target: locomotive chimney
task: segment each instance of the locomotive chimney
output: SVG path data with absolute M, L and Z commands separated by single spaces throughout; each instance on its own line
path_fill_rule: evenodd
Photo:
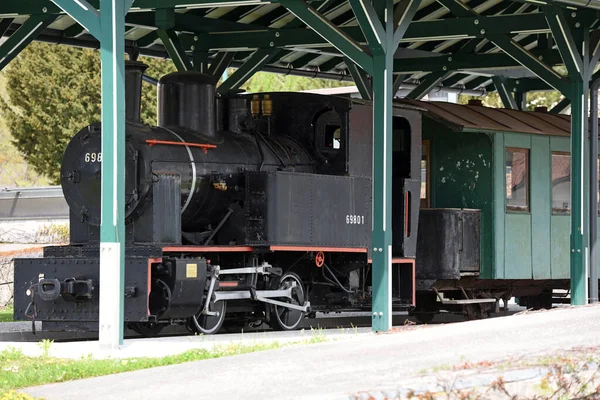
M 158 87 L 158 126 L 163 127 L 180 127 L 209 136 L 216 136 L 216 84 L 214 76 L 198 72 L 187 71 L 168 74 L 160 79 Z
M 126 61 L 125 68 L 126 119 L 127 122 L 139 124 L 141 121 L 141 106 L 142 84 L 142 78 L 144 73 L 148 67 L 146 64 L 135 61 Z

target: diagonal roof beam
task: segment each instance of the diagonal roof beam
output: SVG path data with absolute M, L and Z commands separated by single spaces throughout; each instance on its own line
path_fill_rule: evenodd
M 584 72 L 583 59 L 579 50 L 575 42 L 571 28 L 564 14 L 563 10 L 555 6 L 542 6 L 546 16 L 549 25 L 552 31 L 553 37 L 567 69 L 569 75 L 573 76 L 577 75 L 581 76 Z
M 235 53 L 231 52 L 222 52 L 216 55 L 211 64 L 209 70 L 208 68 L 208 73 L 212 75 L 217 79 L 221 77 L 225 71 L 229 66 L 233 60 Z
M 172 29 L 164 30 L 159 28 L 156 32 L 158 36 L 161 40 L 167 52 L 174 63 L 178 71 L 189 71 L 193 69 L 192 65 L 182 45 L 176 32 Z
M 405 97 L 411 99 L 419 100 L 429 93 L 433 88 L 437 86 L 449 75 L 449 71 L 436 71 L 428 74 L 424 80 Z
M 590 34 L 590 44 L 591 44 L 589 53 L 590 55 L 590 70 L 593 71 L 600 60 L 600 31 L 595 31 Z
M 356 41 L 346 34 L 311 6 L 302 0 L 280 0 L 280 3 L 293 13 L 299 19 L 309 26 L 328 42 L 344 54 L 368 73 L 372 72 L 373 65 L 371 56 L 365 53 L 362 48 Z
M 358 89 L 362 99 L 367 100 L 373 100 L 373 89 L 371 83 L 367 74 L 354 63 L 346 57 L 344 59 L 350 73 Z
M 520 64 L 528 69 L 549 85 L 562 93 L 566 93 L 569 89 L 569 85 L 568 81 L 550 67 L 541 61 L 530 52 L 511 39 L 504 36 L 496 36 L 494 37 L 490 37 L 490 40 Z
M 0 38 L 2 38 L 7 32 L 11 25 L 14 20 L 15 19 L 9 18 L 3 18 L 0 22 Z
M 264 50 L 258 50 L 238 69 L 216 89 L 218 94 L 223 95 L 230 91 L 237 89 L 242 85 L 265 65 L 273 59 L 281 50 L 279 49 L 268 49 Z
M 392 93 L 394 97 L 400 89 L 400 88 L 402 84 L 409 76 L 408 74 L 401 74 L 397 76 L 396 76 L 393 83 L 392 88 Z
M 57 15 L 31 15 L 0 47 L 0 72 L 11 61 L 45 29 L 49 25 L 57 18 Z
M 563 77 L 537 58 L 530 52 L 512 39 L 505 35 L 493 34 L 486 33 L 486 29 L 489 25 L 486 23 L 489 17 L 482 16 L 462 2 L 457 0 L 437 0 L 458 17 L 474 17 L 478 18 L 478 25 L 482 27 L 481 34 L 519 63 L 531 71 L 551 86 L 563 93 L 568 89 L 568 83 Z
M 385 29 L 380 20 L 371 2 L 364 0 L 349 0 L 350 4 L 367 42 L 370 48 L 373 53 L 383 53 L 384 51 L 383 44 L 386 38 L 386 34 Z
M 395 28 L 393 44 L 393 48 L 397 48 L 400 42 L 405 35 L 411 22 L 413 19 L 421 3 L 421 0 L 401 0 L 396 6 L 394 10 L 394 26 Z
M 50 0 L 67 13 L 78 23 L 99 40 L 101 31 L 100 26 L 100 14 L 94 6 L 93 6 L 85 0 L 79 0 L 75 1 L 71 0 Z
M 492 81 L 499 95 L 504 106 L 504 108 L 509 109 L 517 110 L 518 108 L 516 101 L 509 89 L 507 84 L 507 80 L 503 77 L 497 76 L 492 77 Z
M 559 114 L 563 112 L 567 109 L 571 103 L 570 99 L 566 97 L 565 97 L 549 110 L 550 113 L 555 114 Z

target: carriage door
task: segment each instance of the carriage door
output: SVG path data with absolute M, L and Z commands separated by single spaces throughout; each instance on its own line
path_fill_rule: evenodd
M 393 117 L 393 148 L 392 171 L 392 227 L 393 231 L 392 244 L 392 257 L 414 257 L 416 250 L 416 231 L 413 227 L 418 221 L 411 221 L 411 215 L 419 215 L 414 213 L 419 210 L 420 192 L 420 179 L 416 179 L 412 176 L 421 172 L 419 171 L 411 171 L 411 154 L 418 154 L 419 160 L 421 156 L 419 148 L 415 149 L 411 148 L 411 128 L 409 123 L 406 119 L 399 117 Z

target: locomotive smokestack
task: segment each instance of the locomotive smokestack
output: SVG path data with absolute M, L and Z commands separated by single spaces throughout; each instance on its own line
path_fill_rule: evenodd
M 158 126 L 163 127 L 180 127 L 209 136 L 216 136 L 216 84 L 214 76 L 202 73 L 187 71 L 171 73 L 161 78 L 158 87 Z
M 125 83 L 126 105 L 126 121 L 132 123 L 141 124 L 141 107 L 142 81 L 143 75 L 148 67 L 146 64 L 135 61 L 126 61 L 125 68 Z

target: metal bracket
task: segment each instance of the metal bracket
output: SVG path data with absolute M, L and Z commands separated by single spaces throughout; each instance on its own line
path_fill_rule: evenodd
M 214 266 L 211 270 L 211 279 L 209 289 L 207 295 L 205 304 L 203 308 L 202 313 L 204 315 L 214 316 L 218 316 L 220 314 L 217 312 L 213 312 L 209 310 L 209 306 L 213 295 L 216 282 L 217 278 L 219 274 L 220 268 L 219 266 Z

